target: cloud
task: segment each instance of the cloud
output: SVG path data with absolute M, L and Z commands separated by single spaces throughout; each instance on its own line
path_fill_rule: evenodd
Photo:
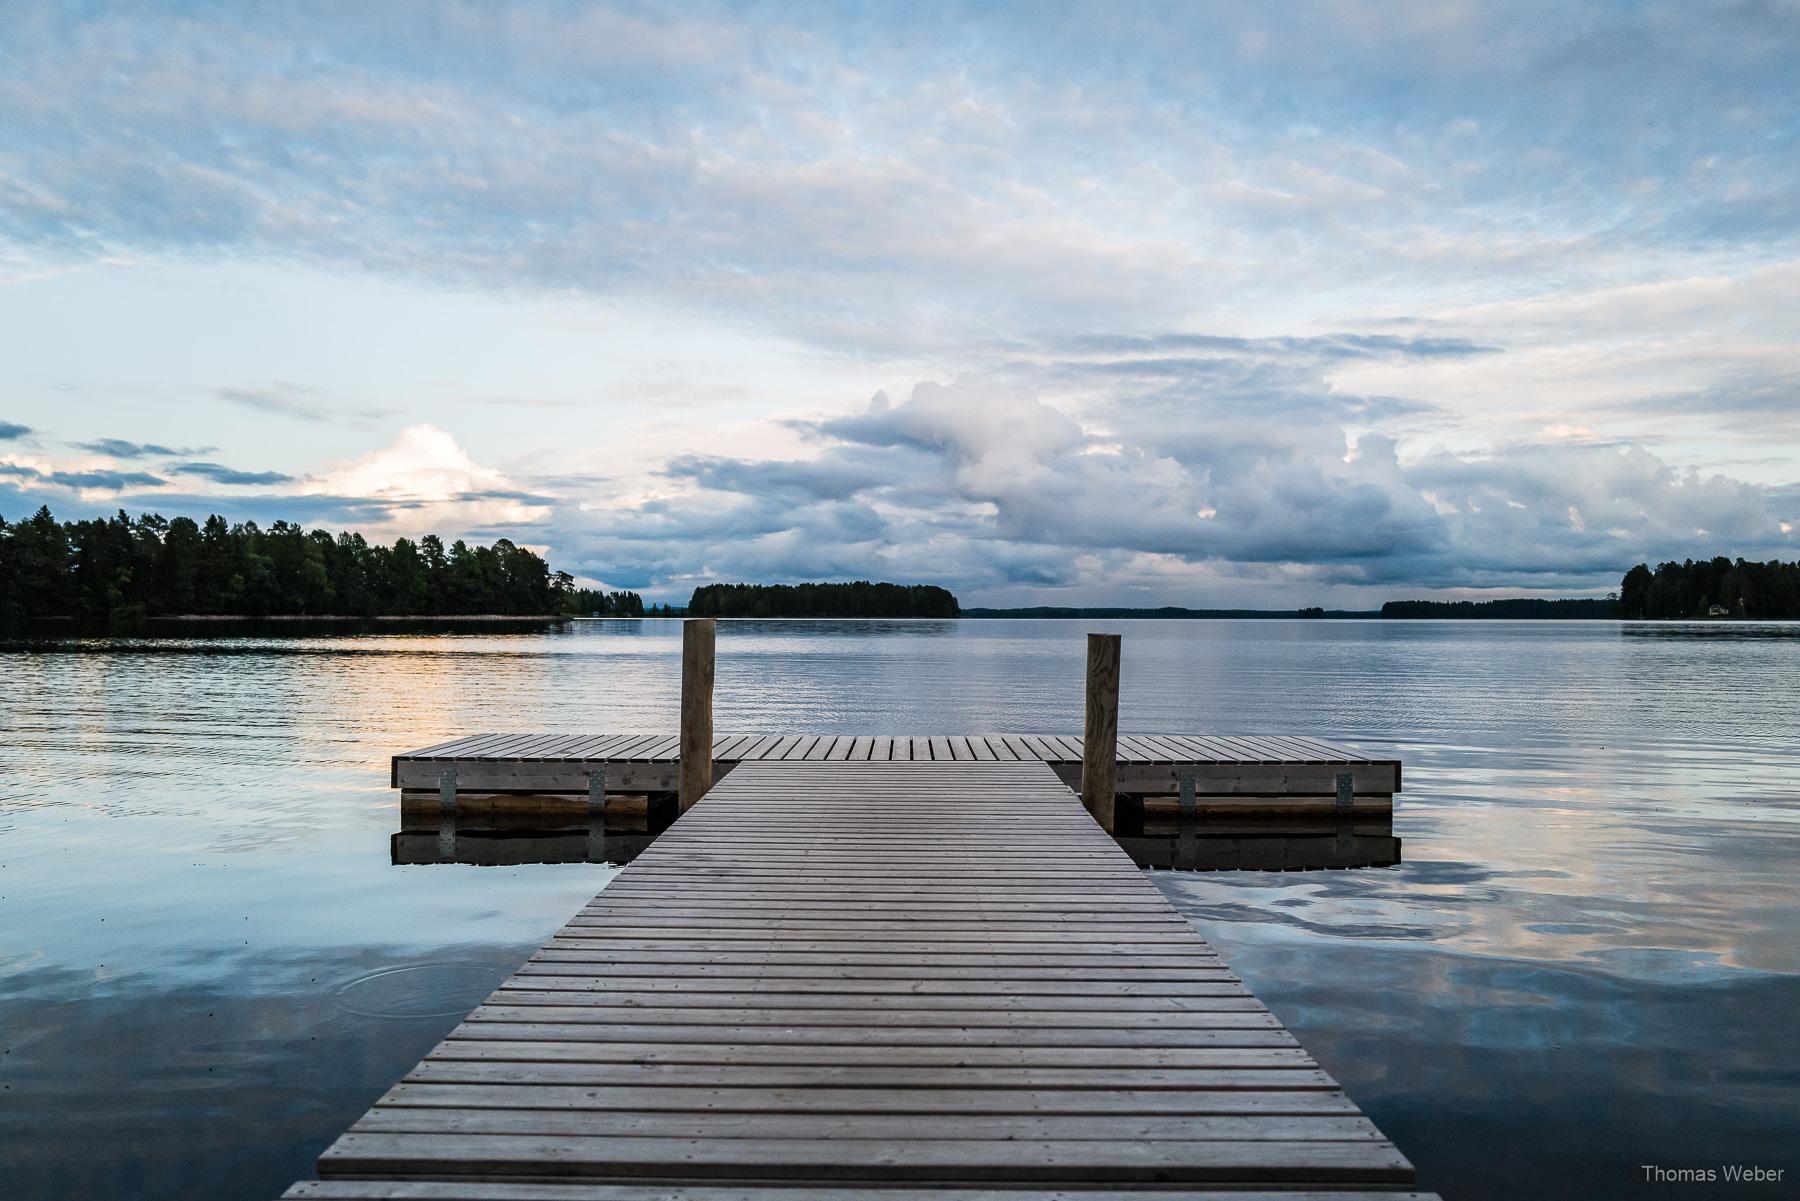
M 15 440 L 23 438 L 29 435 L 33 432 L 31 428 L 22 424 L 4 421 L 0 421 L 0 441 Z
M 206 478 L 216 483 L 237 486 L 273 485 L 293 482 L 295 477 L 283 473 L 271 471 L 255 472 L 238 470 L 212 462 L 197 461 L 170 465 L 167 469 L 172 473 Z
M 436 532 L 453 537 L 512 537 L 540 544 L 545 520 L 560 499 L 474 461 L 447 432 L 425 424 L 404 429 L 389 445 L 300 478 L 279 472 L 242 471 L 218 463 L 195 461 L 170 464 L 168 473 L 232 487 L 255 487 L 254 495 L 183 492 L 160 474 L 0 461 L 0 476 L 13 482 L 0 490 L 9 504 L 48 505 L 61 517 L 103 515 L 121 504 L 169 515 L 183 514 L 199 518 L 212 513 L 265 523 L 278 519 L 360 530 L 380 538 Z M 93 492 L 117 494 L 97 507 Z
M 229 402 L 264 414 L 308 421 L 325 421 L 330 419 L 331 409 L 319 400 L 314 390 L 294 385 L 276 385 L 264 388 L 222 387 L 215 390 L 215 395 Z
M 406 428 L 387 446 L 309 476 L 299 487 L 303 494 L 357 499 L 383 513 L 382 525 L 405 532 L 519 526 L 535 522 L 548 514 L 548 498 L 522 487 L 500 471 L 478 464 L 448 432 L 427 423 Z
M 124 472 L 104 469 L 82 470 L 43 470 L 29 465 L 7 462 L 0 464 L 0 473 L 21 480 L 54 485 L 70 489 L 111 491 L 118 492 L 133 488 L 161 486 L 168 482 L 157 476 L 143 472 Z
M 398 395 L 382 370 L 334 365 L 331 386 L 240 376 L 205 399 L 311 431 L 408 429 L 390 445 L 298 479 L 189 460 L 260 455 L 98 439 L 79 446 L 122 461 L 164 454 L 178 479 L 269 489 L 265 500 L 395 527 L 528 530 L 596 577 L 680 584 L 721 575 L 910 574 L 985 589 L 1444 586 L 1594 587 L 1628 562 L 1690 548 L 1792 553 L 1800 348 L 1789 314 L 1800 300 L 1800 92 L 1793 87 L 1800 14 L 1791 4 L 1394 6 L 1346 0 L 1322 6 L 1075 5 L 1044 22 L 1032 7 L 698 10 L 682 6 L 449 6 L 397 15 L 381 6 L 166 12 L 23 4 L 0 9 L 0 239 L 10 280 L 107 260 L 273 264 L 569 303 L 576 322 L 626 306 L 666 314 L 669 343 L 586 381 L 537 362 L 446 407 L 374 408 L 355 397 Z M 548 446 L 517 448 L 504 474 L 418 416 L 475 411 L 484 440 L 515 405 L 559 407 Z M 659 450 L 630 456 L 616 435 L 619 410 L 661 424 Z M 732 339 L 793 349 L 791 378 L 771 383 Z M 18 481 L 107 477 L 104 461 L 32 462 Z M 671 411 L 727 407 L 757 454 Z M 816 409 L 829 377 L 878 403 Z
M 393 415 L 394 410 L 385 407 L 345 405 L 328 401 L 315 388 L 291 383 L 278 383 L 262 387 L 218 387 L 213 395 L 232 404 L 268 415 L 309 422 L 351 424 L 364 426 Z
M 1072 11 L 1056 23 L 1004 4 L 956 17 L 957 56 L 922 63 L 914 47 L 945 43 L 944 17 L 912 8 L 856 17 L 825 11 L 463 7 L 395 17 L 376 8 L 336 11 L 121 13 L 14 6 L 0 33 L 0 92 L 14 137 L 0 188 L 0 232 L 56 256 L 220 250 L 488 286 L 658 297 L 833 345 L 919 346 L 986 332 L 1154 328 L 1195 316 L 1405 288 L 1467 295 L 1536 280 L 1620 279 L 1666 256 L 1711 256 L 1721 245 L 1791 247 L 1798 166 L 1791 64 L 1800 20 L 1779 4 L 1593 11 L 1543 3 L 1413 21 L 1358 3 L 1280 12 L 1223 3 Z
M 115 458 L 135 459 L 153 456 L 165 456 L 178 457 L 204 453 L 213 448 L 199 447 L 172 447 L 149 443 L 139 443 L 113 438 L 104 438 L 95 441 L 74 443 L 78 448 Z
M 1373 431 L 1352 439 L 1341 427 L 1274 423 L 1209 405 L 1182 409 L 1158 394 L 1110 403 L 1104 431 L 1032 396 L 980 381 L 920 384 L 898 404 L 879 394 L 861 413 L 806 423 L 820 449 L 813 458 L 761 461 L 719 456 L 678 456 L 664 472 L 689 492 L 582 520 L 559 512 L 554 537 L 585 571 L 642 582 L 734 578 L 787 579 L 896 573 L 948 582 L 975 595 L 1017 595 L 1019 590 L 1072 589 L 1089 600 L 1146 589 L 1165 599 L 1202 601 L 1218 595 L 1222 575 L 1294 596 L 1329 588 L 1383 596 L 1398 588 L 1608 590 L 1631 563 L 1673 555 L 1792 553 L 1796 493 L 1675 467 L 1642 448 L 1556 442 L 1483 453 L 1434 452 L 1404 460 L 1396 441 Z
M 1076 335 L 1061 340 L 1060 347 L 1069 351 L 1106 355 L 1128 355 L 1140 358 L 1195 351 L 1261 356 L 1301 356 L 1314 361 L 1400 357 L 1461 357 L 1497 353 L 1500 348 L 1459 338 L 1346 333 L 1313 336 L 1257 338 L 1189 333 L 1169 333 L 1154 335 Z
M 87 470 L 83 471 L 56 471 L 40 474 L 41 478 L 51 483 L 71 488 L 121 491 L 131 488 L 163 486 L 167 481 L 153 474 L 142 472 L 127 472 L 108 470 Z

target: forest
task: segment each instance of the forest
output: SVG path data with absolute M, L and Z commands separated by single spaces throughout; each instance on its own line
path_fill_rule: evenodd
M 1653 570 L 1646 564 L 1637 565 L 1624 575 L 1618 602 L 1619 616 L 1628 619 L 1675 619 L 1722 616 L 1757 619 L 1800 619 L 1800 562 L 1729 560 L 1722 556 L 1707 560 L 1666 561 Z M 1723 610 L 1722 614 L 1711 613 L 1714 605 Z
M 1379 614 L 1386 619 L 1486 619 L 1529 620 L 1604 619 L 1618 617 L 1616 601 L 1610 598 L 1541 599 L 1537 598 L 1504 598 L 1484 601 L 1391 601 L 1383 604 Z
M 277 520 L 265 530 L 252 521 L 230 524 L 215 514 L 199 524 L 189 517 L 129 516 L 58 522 L 46 507 L 27 519 L 11 523 L 0 517 L 0 623 L 49 618 L 115 622 L 174 615 L 286 616 L 291 615 L 553 615 L 568 611 L 576 598 L 570 575 L 551 571 L 544 559 L 504 538 L 485 546 L 456 541 L 447 547 L 435 536 L 397 540 L 390 546 L 369 542 L 359 533 L 334 533 Z
M 653 606 L 647 609 L 641 597 L 637 593 L 629 591 L 618 591 L 608 592 L 578 588 L 572 593 L 568 611 L 578 616 L 609 617 L 643 617 L 646 613 L 663 614 L 671 612 L 663 607 Z
M 846 583 L 811 583 L 791 585 L 714 584 L 695 588 L 686 611 L 689 617 L 812 618 L 818 617 L 955 618 L 961 613 L 956 597 L 942 587 L 857 581 Z

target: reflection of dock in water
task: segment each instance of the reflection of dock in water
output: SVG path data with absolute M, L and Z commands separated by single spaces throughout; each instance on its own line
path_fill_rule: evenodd
M 1289 871 L 1385 867 L 1401 862 L 1401 840 L 1394 835 L 1391 815 L 1329 817 L 1317 816 L 1236 815 L 1209 809 L 1178 796 L 1121 799 L 1114 831 L 1115 840 L 1140 867 L 1203 871 Z
M 1113 838 L 1139 867 L 1201 871 L 1291 871 L 1394 866 L 1401 861 L 1401 842 L 1388 819 L 1327 820 L 1298 818 L 1250 820 L 1154 813 L 1140 828 L 1121 826 Z M 651 845 L 661 831 L 648 822 L 644 805 L 619 804 L 623 798 L 610 802 L 605 817 L 578 823 L 537 816 L 451 815 L 438 820 L 410 815 L 391 838 L 393 864 L 459 864 L 479 866 L 573 863 L 628 864 Z M 977 845 L 966 848 L 975 854 L 985 849 Z
M 627 864 L 649 847 L 674 819 L 673 807 L 652 805 L 651 798 L 641 796 L 609 796 L 603 810 L 568 814 L 491 811 L 433 813 L 403 812 L 401 828 L 391 836 L 391 857 L 394 864 L 460 864 L 478 866 L 573 863 Z

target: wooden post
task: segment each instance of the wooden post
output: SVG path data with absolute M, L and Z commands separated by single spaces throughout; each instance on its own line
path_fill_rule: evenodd
M 1121 635 L 1089 633 L 1088 638 L 1086 701 L 1081 798 L 1084 805 L 1104 830 L 1112 834 L 1115 824 L 1115 789 L 1117 773 L 1117 723 Z
M 679 809 L 684 812 L 709 790 L 712 782 L 712 698 L 714 679 L 715 622 L 713 618 L 693 618 L 684 620 L 680 725 L 679 780 Z

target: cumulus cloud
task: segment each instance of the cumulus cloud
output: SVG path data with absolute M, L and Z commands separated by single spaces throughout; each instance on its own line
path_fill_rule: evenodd
M 403 430 L 390 445 L 323 470 L 303 481 L 299 490 L 304 495 L 360 499 L 368 509 L 382 511 L 381 526 L 412 533 L 504 526 L 519 526 L 539 520 L 549 513 L 549 498 L 521 487 L 500 471 L 477 463 L 446 430 L 422 423 Z
M 26 461 L 0 461 L 0 475 L 12 481 L 8 491 L 15 504 L 49 504 L 60 514 L 77 517 L 124 505 L 149 511 L 200 516 L 216 511 L 266 523 L 271 520 L 320 521 L 362 528 L 379 535 L 440 533 L 456 536 L 497 530 L 526 538 L 551 511 L 556 499 L 472 458 L 446 430 L 423 424 L 404 429 L 386 446 L 301 476 L 275 471 L 252 471 L 204 460 L 170 462 L 164 475 L 42 458 Z M 238 491 L 216 493 L 183 491 L 167 477 L 182 477 Z M 96 508 L 100 493 L 111 495 Z
M 1556 443 L 1479 453 L 1432 452 L 1408 459 L 1394 440 L 1373 431 L 1352 439 L 1339 425 L 1273 423 L 1199 405 L 1184 412 L 1160 396 L 1110 404 L 1103 430 L 1034 396 L 979 381 L 919 384 L 899 403 L 879 394 L 860 413 L 806 423 L 819 448 L 812 458 L 764 461 L 718 456 L 678 457 L 665 473 L 690 491 L 563 534 L 574 553 L 636 580 L 864 575 L 907 568 L 982 595 L 1015 595 L 1018 589 L 1085 587 L 1091 598 L 1151 585 L 1175 600 L 1214 586 L 1221 572 L 1259 580 L 1289 596 L 1311 589 L 1492 588 L 1605 591 L 1634 561 L 1685 554 L 1793 552 L 1794 492 L 1676 468 L 1643 448 Z

